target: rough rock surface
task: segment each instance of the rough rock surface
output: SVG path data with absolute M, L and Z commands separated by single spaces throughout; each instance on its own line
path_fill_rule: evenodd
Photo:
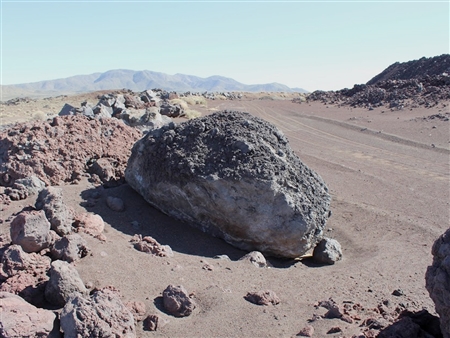
M 45 188 L 45 183 L 37 177 L 33 175 L 31 176 L 16 180 L 16 182 L 14 183 L 22 184 L 26 189 L 29 195 L 37 195 L 41 190 Z
M 268 304 L 276 305 L 280 303 L 280 300 L 277 295 L 273 291 L 269 290 L 264 290 L 266 291 L 253 292 L 249 292 L 244 298 L 248 301 L 257 305 L 270 305 Z
M 314 327 L 310 325 L 307 325 L 301 330 L 300 331 L 296 336 L 307 337 L 313 337 L 314 331 Z
M 4 280 L 0 286 L 0 291 L 12 293 L 18 295 L 30 303 L 36 306 L 42 306 L 45 302 L 44 295 L 45 285 L 49 278 L 47 274 L 50 267 L 51 259 L 46 256 L 42 256 L 36 253 L 27 253 L 18 245 L 11 245 L 4 252 L 1 262 L 0 280 Z
M 163 291 L 163 304 L 166 311 L 176 317 L 183 317 L 191 315 L 196 306 L 195 302 L 190 298 L 188 293 L 183 286 L 176 286 L 170 285 Z
M 20 245 L 10 245 L 5 251 L 1 259 L 1 275 L 7 278 L 15 275 L 22 271 L 29 272 L 34 272 L 36 275 L 40 271 L 45 273 L 50 268 L 50 264 L 51 260 L 49 257 L 40 255 L 35 253 L 26 253 Z
M 48 337 L 52 331 L 54 326 L 55 314 L 51 311 L 37 308 L 30 304 L 20 297 L 6 292 L 0 292 L 0 336 L 5 338 L 22 337 L 39 338 Z
M 48 276 L 44 274 L 37 275 L 31 272 L 21 272 L 9 278 L 1 284 L 0 289 L 1 292 L 6 292 L 18 295 L 31 304 L 39 307 L 43 307 L 46 302 L 45 301 L 44 292 L 46 283 L 48 280 Z
M 314 246 L 321 236 L 329 214 L 330 196 L 323 180 L 314 172 L 305 166 L 290 148 L 287 138 L 273 125 L 248 113 L 224 111 L 176 125 L 172 124 L 150 132 L 134 145 L 125 173 L 127 182 L 151 204 L 167 214 L 184 221 L 247 251 L 257 250 L 267 254 L 284 257 L 298 257 Z
M 50 224 L 45 215 L 44 211 L 37 211 L 34 210 L 30 211 L 23 211 L 17 215 L 11 223 L 10 233 L 12 242 L 13 244 L 17 244 L 21 246 L 25 252 L 38 252 L 43 249 L 48 248 L 53 242 L 53 237 L 50 231 Z
M 403 110 L 406 107 L 416 108 L 420 106 L 430 107 L 437 106 L 441 100 L 450 100 L 450 54 L 444 54 L 430 58 L 423 58 L 402 63 L 397 62 L 393 64 L 365 84 L 356 84 L 350 89 L 346 88 L 338 91 L 326 91 L 318 90 L 308 95 L 307 101 L 320 101 L 326 104 L 330 104 L 349 105 L 353 107 L 363 107 L 371 109 L 378 107 L 385 106 L 391 109 Z
M 17 179 L 12 186 L 5 189 L 5 194 L 12 200 L 21 200 L 27 198 L 28 196 L 38 194 L 41 190 L 45 188 L 45 183 L 35 176 L 25 177 L 26 178 Z
M 399 314 L 397 321 L 380 331 L 377 338 L 403 338 L 401 337 L 410 338 L 423 338 L 442 337 L 446 338 L 447 336 L 441 332 L 439 325 L 439 318 L 430 314 L 426 309 L 417 312 L 413 312 L 406 310 Z
M 137 335 L 133 315 L 129 310 L 122 302 L 118 293 L 112 290 L 105 289 L 94 292 L 89 298 L 85 298 L 79 295 L 71 298 L 64 307 L 61 314 L 61 328 L 64 333 L 65 338 L 89 337 L 94 338 L 112 337 L 133 338 Z
M 65 305 L 68 300 L 74 293 L 77 294 L 87 295 L 88 292 L 76 269 L 71 265 L 64 261 L 58 260 L 51 263 L 50 278 L 45 289 L 45 297 L 49 303 L 62 307 Z
M 431 297 L 435 304 L 435 308 L 440 317 L 441 329 L 445 338 L 450 338 L 450 228 L 436 240 L 432 248 L 433 260 L 432 265 L 428 267 L 425 278 L 426 278 L 426 287 Z
M 34 175 L 49 185 L 57 185 L 65 182 L 76 183 L 95 161 L 101 158 L 108 158 L 114 161 L 115 165 L 114 172 L 114 179 L 119 180 L 123 178 L 123 172 L 130 153 L 131 147 L 137 139 L 142 136 L 140 132 L 126 125 L 122 121 L 115 119 L 92 119 L 80 115 L 55 117 L 52 121 L 38 121 L 17 124 L 7 130 L 0 132 L 0 185 L 11 186 L 16 179 L 27 177 Z
M 337 240 L 329 238 L 323 238 L 317 245 L 314 249 L 313 254 L 313 258 L 316 262 L 326 264 L 333 264 L 338 261 L 342 259 L 342 251 L 340 243 Z
M 159 315 L 155 315 L 153 314 L 147 316 L 144 321 L 144 330 L 149 331 L 156 331 L 164 326 L 169 322 Z
M 450 54 L 441 54 L 443 55 L 428 58 L 424 57 L 420 59 L 401 63 L 397 62 L 391 65 L 382 72 L 367 82 L 368 86 L 376 83 L 389 80 L 406 80 L 408 79 L 426 76 L 433 76 L 440 75 L 444 73 L 450 73 Z
M 136 321 L 142 321 L 145 319 L 146 309 L 145 303 L 138 301 L 134 301 L 132 302 L 128 302 L 125 304 L 126 306 L 130 311 L 132 313 L 135 320 Z
M 42 190 L 39 194 L 35 205 L 38 210 L 44 210 L 45 214 L 51 225 L 51 229 L 55 231 L 58 235 L 63 236 L 72 233 L 72 225 L 73 219 L 71 210 L 67 206 L 64 202 L 63 197 L 62 189 L 54 187 L 49 187 Z
M 359 84 L 350 89 L 344 89 L 337 91 L 315 91 L 308 96 L 308 101 L 320 101 L 326 104 L 331 104 L 348 105 L 354 107 L 359 107 L 372 108 L 384 106 L 391 109 L 401 110 L 407 107 L 415 108 L 422 106 L 427 108 L 437 106 L 441 101 L 450 99 L 450 75 L 440 75 L 438 76 L 404 80 L 388 80 L 372 85 Z
M 52 258 L 66 261 L 70 263 L 78 260 L 86 256 L 90 250 L 89 250 L 87 242 L 80 235 L 76 234 L 70 234 L 59 239 L 55 241 L 51 249 Z
M 105 225 L 103 220 L 101 216 L 96 214 L 88 213 L 83 213 L 75 216 L 74 225 L 77 229 L 77 230 L 88 234 L 95 237 L 102 235 Z
M 134 247 L 139 251 L 151 254 L 156 256 L 163 257 L 173 257 L 173 252 L 170 246 L 166 245 L 162 245 L 150 236 L 146 236 L 142 238 L 142 235 L 135 235 L 130 241 L 134 243 Z
M 267 262 L 264 256 L 261 252 L 255 251 L 254 251 L 247 254 L 239 259 L 241 261 L 247 261 L 256 266 L 257 267 L 262 268 L 267 267 Z

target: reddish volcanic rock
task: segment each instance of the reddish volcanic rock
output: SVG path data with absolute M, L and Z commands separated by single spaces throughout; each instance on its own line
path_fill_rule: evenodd
M 1 337 L 45 337 L 49 336 L 54 326 L 55 314 L 51 311 L 37 308 L 27 302 L 20 297 L 6 292 L 0 292 L 0 311 L 2 315 L 0 317 L 0 333 Z
M 14 180 L 34 175 L 49 185 L 57 185 L 67 182 L 74 183 L 81 179 L 82 173 L 86 172 L 93 163 L 99 159 L 106 158 L 115 164 L 110 180 L 121 181 L 128 158 L 131 153 L 131 147 L 141 136 L 140 132 L 126 125 L 122 121 L 115 119 L 93 119 L 80 115 L 55 117 L 52 121 L 36 121 L 28 123 L 19 123 L 7 130 L 0 133 L 0 155 L 2 159 L 0 185 L 12 185 Z

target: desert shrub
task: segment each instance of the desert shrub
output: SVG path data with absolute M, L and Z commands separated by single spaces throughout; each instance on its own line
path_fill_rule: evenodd
M 177 98 L 179 99 L 173 99 L 168 102 L 173 105 L 178 104 L 183 110 L 187 110 L 188 108 L 188 104 L 184 99 Z
M 33 115 L 33 120 L 45 121 L 47 118 L 47 114 L 45 112 L 41 111 L 36 111 Z
M 190 105 L 206 105 L 206 100 L 203 96 L 199 96 L 191 95 L 193 96 L 188 96 L 181 98 Z
M 186 109 L 188 110 L 185 110 L 185 118 L 190 119 L 192 119 L 200 117 L 202 115 L 201 112 L 194 110 L 190 109 Z

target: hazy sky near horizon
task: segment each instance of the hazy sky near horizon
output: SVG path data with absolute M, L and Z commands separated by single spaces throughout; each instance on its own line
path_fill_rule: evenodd
M 279 83 L 308 90 L 336 90 L 366 82 L 394 62 L 402 62 L 449 53 L 449 1 L 231 1 L 65 1 L 1 0 L 1 84 L 15 84 L 55 79 L 116 69 L 148 70 L 170 74 L 180 73 L 202 77 L 217 75 L 229 77 L 246 84 Z

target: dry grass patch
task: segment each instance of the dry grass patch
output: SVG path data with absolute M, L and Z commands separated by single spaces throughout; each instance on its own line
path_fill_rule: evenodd
M 227 100 L 227 97 L 223 95 L 216 95 L 213 97 L 217 100 Z
M 177 99 L 173 99 L 168 102 L 173 105 L 175 105 L 176 104 L 180 106 L 183 110 L 187 110 L 188 108 L 188 103 L 184 100 L 179 98 Z
M 33 114 L 32 119 L 35 120 L 43 121 L 47 120 L 48 117 L 46 113 L 42 111 L 37 111 Z
M 202 114 L 201 112 L 194 110 L 190 109 L 186 109 L 188 110 L 185 110 L 185 118 L 190 119 L 192 119 L 200 117 Z
M 181 99 L 188 103 L 190 105 L 202 105 L 206 106 L 207 103 L 205 98 L 203 96 L 199 96 L 191 95 L 193 96 L 182 97 Z

